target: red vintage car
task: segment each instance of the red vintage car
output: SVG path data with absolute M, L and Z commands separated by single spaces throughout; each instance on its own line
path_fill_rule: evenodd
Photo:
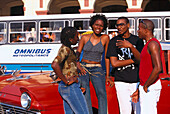
M 64 113 L 63 106 L 63 102 L 61 97 L 58 91 L 58 85 L 57 80 L 55 83 L 50 77 L 50 73 L 48 72 L 41 72 L 43 73 L 24 74 L 20 74 L 16 75 L 16 73 L 14 73 L 10 75 L 1 75 L 0 78 L 0 112 L 4 113 L 5 114 L 7 113 L 12 114 L 20 114 L 24 113 L 29 114 L 53 114 L 57 113 L 62 114 Z
M 51 77 L 55 75 L 54 74 L 49 72 L 45 72 L 28 74 L 19 74 L 19 71 L 17 71 L 12 74 L 2 74 L 0 77 L 0 113 L 3 114 L 23 114 L 21 113 L 28 114 L 64 114 L 63 106 L 63 102 L 61 97 L 58 91 L 58 84 L 59 80 L 54 81 Z M 162 80 L 161 79 L 162 85 L 162 89 L 159 103 L 158 104 L 158 114 L 169 114 L 170 112 L 170 96 L 169 98 L 170 92 L 170 76 L 165 74 L 161 74 Z M 108 102 L 108 114 L 119 114 L 119 109 L 116 94 L 115 87 L 110 88 L 106 83 L 107 96 Z M 96 114 L 95 109 L 97 110 L 98 106 L 97 101 L 94 90 L 91 83 L 91 91 L 92 101 L 94 112 Z

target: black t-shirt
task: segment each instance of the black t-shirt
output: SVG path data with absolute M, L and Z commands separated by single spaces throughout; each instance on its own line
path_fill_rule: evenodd
M 138 64 L 129 64 L 131 65 L 126 65 L 128 66 L 114 68 L 114 73 L 115 81 L 119 81 L 123 82 L 132 83 L 139 82 L 138 70 L 139 66 Z M 116 45 L 117 40 L 124 40 L 124 38 L 123 38 L 119 35 L 111 39 L 109 43 L 106 57 L 108 58 L 113 57 L 117 57 L 119 61 L 120 60 L 134 59 L 134 56 L 130 49 L 131 48 L 118 48 Z M 141 39 L 137 36 L 131 34 L 129 38 L 125 38 L 125 40 L 129 41 L 135 48 L 136 46 L 136 49 L 140 52 L 141 52 L 144 45 L 144 43 L 142 39 Z

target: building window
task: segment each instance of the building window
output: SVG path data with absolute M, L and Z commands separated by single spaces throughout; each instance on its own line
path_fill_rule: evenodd
M 13 16 L 20 16 L 24 15 L 23 5 L 19 6 L 17 6 L 11 7 L 10 11 L 10 15 Z

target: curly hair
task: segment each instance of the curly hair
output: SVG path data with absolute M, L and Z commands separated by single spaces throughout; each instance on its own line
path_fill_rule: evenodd
M 77 30 L 77 29 L 73 27 L 66 27 L 62 29 L 60 37 L 61 43 L 68 47 L 69 47 L 71 46 L 71 42 L 70 42 L 69 38 L 74 38 L 75 34 L 76 36 Z
M 106 30 L 108 22 L 107 24 L 107 17 L 106 19 L 105 15 L 101 14 L 97 14 L 93 16 L 90 18 L 90 23 L 91 29 L 93 25 L 96 21 L 97 20 L 102 20 L 104 24 L 103 30 Z

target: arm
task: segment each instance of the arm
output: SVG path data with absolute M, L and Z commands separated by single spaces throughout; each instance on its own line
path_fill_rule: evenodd
M 85 35 L 83 35 L 79 42 L 77 50 L 77 52 L 81 53 L 82 50 L 84 46 L 85 42 L 85 37 L 86 39 Z
M 132 98 L 132 102 L 137 103 L 139 100 L 139 88 L 137 88 L 137 89 L 130 97 Z
M 140 52 L 128 41 L 124 39 L 124 41 L 120 40 L 117 40 L 116 46 L 118 46 L 120 48 L 130 48 L 135 58 L 138 63 L 140 62 Z
M 108 35 L 106 39 L 105 52 L 105 59 L 106 73 L 106 82 L 109 82 L 111 84 L 108 86 L 112 87 L 114 84 L 114 83 L 111 79 L 109 75 L 110 69 L 110 61 L 107 57 L 106 59 L 107 50 L 110 38 L 109 40 L 109 36 Z
M 148 52 L 150 53 L 152 61 L 153 67 L 153 69 L 150 75 L 150 76 L 144 85 L 143 89 L 144 89 L 145 92 L 147 92 L 148 87 L 151 85 L 158 79 L 159 75 L 159 74 L 162 70 L 162 66 L 160 52 L 161 51 L 160 47 L 158 43 L 154 41 L 151 41 L 148 46 Z
M 86 74 L 86 71 L 81 67 L 80 63 L 79 59 L 80 61 L 80 55 L 84 46 L 85 42 L 84 44 L 85 40 L 85 37 L 83 35 L 81 39 L 79 42 L 77 50 L 76 55 L 77 66 L 78 68 L 81 72 L 81 74 Z
M 106 77 L 109 77 L 110 67 L 110 60 L 107 58 L 106 57 L 108 47 L 109 41 L 109 36 L 108 36 L 106 41 L 105 50 L 105 59 L 106 73 Z
M 68 82 L 67 78 L 63 75 L 58 62 L 53 61 L 51 65 L 51 66 L 56 74 L 58 77 L 59 75 L 60 80 L 61 79 L 67 86 Z
M 54 61 L 53 61 L 51 66 L 56 74 L 58 76 L 59 76 L 60 79 L 67 85 L 69 85 L 75 82 L 77 82 L 77 77 L 75 76 L 69 77 L 68 79 L 63 75 L 58 62 Z
M 117 51 L 117 48 L 115 39 L 111 39 L 113 40 L 110 40 L 108 47 L 107 54 L 107 58 L 110 58 L 111 65 L 115 68 L 118 67 L 123 67 L 134 63 L 135 62 L 131 59 L 123 60 L 118 60 L 118 57 L 119 55 Z
M 80 62 L 80 55 L 81 53 L 77 51 L 76 54 L 76 61 L 77 67 L 80 71 L 81 73 L 78 74 L 81 75 L 81 74 L 84 75 L 86 74 L 86 70 L 81 67 Z
M 118 60 L 118 58 L 116 57 L 110 57 L 110 60 L 113 67 L 121 67 L 129 65 L 134 63 L 135 62 L 131 59 L 125 60 Z
M 69 52 L 66 48 L 62 49 L 64 48 L 60 48 L 58 54 L 54 60 L 53 61 L 51 65 L 51 66 L 58 77 L 67 85 L 69 85 L 77 81 L 77 77 L 76 76 L 72 76 L 67 79 L 67 77 L 65 75 L 64 76 L 60 67 L 60 63 L 62 63 L 65 58 L 65 57 L 69 55 Z

